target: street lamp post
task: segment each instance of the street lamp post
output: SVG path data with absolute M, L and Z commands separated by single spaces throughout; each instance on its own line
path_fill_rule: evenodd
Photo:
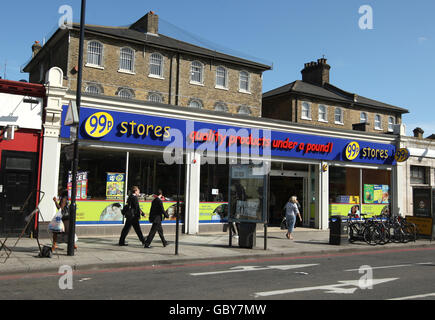
M 70 209 L 69 230 L 68 239 L 67 256 L 74 256 L 75 233 L 76 219 L 76 205 L 77 183 L 77 174 L 79 158 L 78 142 L 79 136 L 79 129 L 77 124 L 76 132 L 74 140 L 74 145 L 72 169 L 72 185 L 71 202 Z M 82 76 L 83 56 L 84 36 L 85 22 L 85 18 L 86 0 L 81 0 L 80 38 L 79 43 L 78 71 L 77 82 L 76 99 L 76 103 L 78 116 L 80 115 L 81 97 Z

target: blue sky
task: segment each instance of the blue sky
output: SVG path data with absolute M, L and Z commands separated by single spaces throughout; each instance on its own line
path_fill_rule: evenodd
M 425 131 L 424 137 L 435 133 L 434 99 L 435 83 L 435 0 L 403 1 L 369 0 L 333 0 L 329 1 L 311 0 L 300 1 L 292 0 L 243 0 L 233 1 L 187 0 L 183 1 L 167 0 L 150 1 L 136 0 L 118 1 L 108 0 L 104 1 L 88 0 L 86 22 L 90 24 L 124 26 L 131 24 L 151 9 L 160 16 L 160 32 L 187 40 L 194 38 L 209 47 L 224 49 L 231 54 L 243 53 L 245 57 L 273 65 L 273 70 L 263 73 L 263 92 L 302 78 L 300 72 L 305 62 L 313 61 L 325 55 L 331 67 L 330 82 L 343 89 L 363 96 L 408 109 L 410 113 L 403 116 L 409 136 L 417 125 Z M 20 67 L 30 58 L 31 46 L 35 40 L 42 41 L 54 31 L 62 14 L 58 12 L 61 5 L 70 5 L 73 9 L 73 21 L 78 22 L 80 18 L 80 0 L 23 0 L 2 2 L 2 16 L 0 22 L 0 76 L 12 80 L 28 79 L 28 75 L 20 73 Z M 359 26 L 360 17 L 359 8 L 364 5 L 370 5 L 373 10 L 373 29 L 362 30 Z

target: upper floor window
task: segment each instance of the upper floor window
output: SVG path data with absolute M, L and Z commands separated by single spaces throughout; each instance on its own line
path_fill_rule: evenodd
M 343 124 L 343 110 L 341 108 L 337 107 L 336 109 L 335 107 L 334 119 L 336 124 Z
M 126 88 L 122 88 L 118 91 L 117 95 L 122 98 L 125 99 L 132 99 L 134 98 L 134 94 L 133 94 L 132 90 Z
M 163 102 L 163 98 L 161 94 L 159 93 L 153 92 L 155 93 L 150 93 L 148 97 L 148 100 L 152 102 L 162 103 Z
M 97 95 L 101 94 L 102 92 L 99 86 L 95 84 L 91 84 L 87 85 L 87 86 L 85 90 L 86 93 Z
M 394 117 L 390 117 L 392 116 L 388 117 L 388 130 L 389 132 L 393 132 L 395 123 L 395 121 Z
M 327 122 L 327 109 L 325 105 L 319 105 L 318 112 L 318 121 Z
M 221 88 L 227 88 L 228 82 L 228 74 L 227 69 L 221 66 L 218 66 L 216 70 L 216 87 Z
M 201 84 L 203 83 L 203 70 L 204 68 L 202 63 L 198 61 L 193 61 L 191 64 L 191 82 Z
M 244 71 L 240 71 L 239 76 L 239 90 L 243 92 L 250 92 L 250 77 L 248 72 Z
M 154 53 L 150 55 L 150 68 L 149 75 L 154 76 L 161 78 L 163 78 L 163 56 L 160 54 L 158 53 Z
M 214 107 L 215 112 L 216 111 L 227 112 L 228 110 L 228 108 L 226 104 L 222 102 L 217 102 Z
M 410 169 L 410 180 L 411 184 L 426 184 L 428 183 L 427 174 L 427 168 L 423 166 L 412 166 L 411 164 Z
M 361 112 L 360 115 L 360 123 L 367 123 L 368 119 L 367 113 L 365 112 Z
M 251 113 L 251 111 L 249 107 L 244 105 L 240 106 L 240 107 L 238 111 L 239 114 L 250 115 Z
M 196 99 L 192 99 L 189 104 L 189 107 L 196 108 L 197 108 L 201 109 L 203 106 L 201 102 L 202 101 L 200 101 Z
M 123 71 L 134 72 L 134 52 L 135 51 L 130 48 L 121 48 L 120 53 L 120 64 L 119 69 Z
M 87 52 L 87 64 L 91 65 L 96 66 L 102 67 L 103 63 L 103 46 L 100 42 L 96 41 L 90 41 L 89 43 L 88 41 Z
M 311 107 L 309 103 L 308 102 L 304 102 L 302 103 L 302 107 L 301 118 L 304 119 L 311 120 Z
M 374 120 L 374 128 L 378 130 L 382 130 L 381 120 L 381 116 L 378 114 L 376 114 Z

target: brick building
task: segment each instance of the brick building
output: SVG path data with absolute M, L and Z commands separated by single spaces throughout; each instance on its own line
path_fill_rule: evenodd
M 347 92 L 335 86 L 330 83 L 330 67 L 323 57 L 315 62 L 305 63 L 302 73 L 302 80 L 298 80 L 267 92 L 263 94 L 262 115 L 264 117 L 289 121 L 298 123 L 339 129 L 358 130 L 376 133 L 393 133 L 394 126 L 402 123 L 402 114 L 408 113 L 408 110 L 364 97 L 353 93 Z
M 270 66 L 225 54 L 174 39 L 159 33 L 158 15 L 150 12 L 128 27 L 108 27 L 87 25 L 85 29 L 83 83 L 82 92 L 90 94 L 100 94 L 108 96 L 116 96 L 122 99 L 134 99 L 234 113 L 261 117 L 262 72 L 271 69 Z M 45 73 L 52 67 L 60 67 L 64 75 L 64 86 L 75 92 L 77 83 L 79 32 L 79 24 L 74 24 L 71 29 L 59 28 L 43 47 L 37 42 L 32 47 L 33 57 L 23 70 L 29 73 L 30 82 L 44 82 Z

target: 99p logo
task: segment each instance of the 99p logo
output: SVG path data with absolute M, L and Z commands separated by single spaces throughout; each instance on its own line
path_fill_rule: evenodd
M 114 125 L 113 117 L 109 113 L 103 112 L 99 112 L 90 116 L 85 123 L 85 132 L 91 137 L 96 138 L 100 138 L 108 134 L 112 129 Z
M 345 155 L 346 159 L 351 160 L 352 160 L 356 159 L 359 154 L 360 150 L 360 147 L 358 143 L 354 141 L 347 144 L 347 145 L 345 149 Z
M 404 162 L 409 159 L 410 154 L 409 150 L 406 148 L 401 148 L 397 150 L 395 154 L 395 160 L 398 162 Z

